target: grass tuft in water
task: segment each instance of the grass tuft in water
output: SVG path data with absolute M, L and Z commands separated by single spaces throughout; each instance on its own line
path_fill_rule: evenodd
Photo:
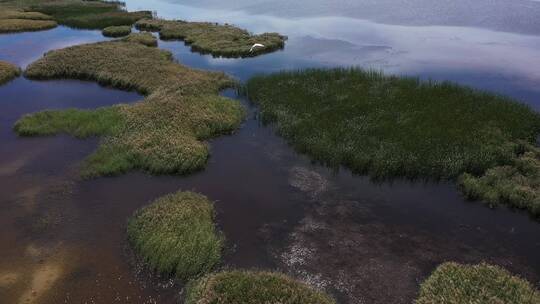
M 0 61 L 0 85 L 4 84 L 4 83 L 8 82 L 17 77 L 20 76 L 21 71 L 18 67 L 10 63 L 4 61 Z
M 57 26 L 56 22 L 52 20 L 52 17 L 38 12 L 27 12 L 16 9 L 4 8 L 0 3 L 0 33 L 9 33 L 29 31 L 37 31 L 50 29 Z
M 308 154 L 315 159 L 334 167 L 345 165 L 357 173 L 368 174 L 377 179 L 398 177 L 444 179 L 454 180 L 464 173 L 463 184 L 472 184 L 470 176 L 479 176 L 493 168 L 519 163 L 523 150 L 524 143 L 531 145 L 540 131 L 540 115 L 528 107 L 509 98 L 476 90 L 450 83 L 422 82 L 415 78 L 388 76 L 376 72 L 353 69 L 315 69 L 303 71 L 283 72 L 272 75 L 254 77 L 246 84 L 246 91 L 252 101 L 260 105 L 263 121 L 276 123 L 278 131 L 299 151 Z M 540 175 L 539 171 L 526 175 L 512 174 L 518 182 L 513 185 L 532 185 L 527 189 L 511 194 L 509 200 L 524 200 L 529 203 L 517 202 L 513 205 L 532 204 L 531 197 L 523 194 L 531 189 L 537 194 L 536 180 L 522 181 Z M 491 200 L 492 195 L 478 195 L 478 197 Z M 495 187 L 503 186 L 502 182 Z
M 122 41 L 139 43 L 140 44 L 150 47 L 156 47 L 158 46 L 158 42 L 156 37 L 155 37 L 150 33 L 145 32 L 143 33 L 132 33 L 122 39 Z
M 121 37 L 129 35 L 131 32 L 131 26 L 109 26 L 111 27 L 107 27 L 102 30 L 102 34 L 107 37 Z
M 74 110 L 48 111 L 26 115 L 15 124 L 14 130 L 21 136 L 31 136 L 67 133 L 82 137 L 95 135 L 104 137 L 100 146 L 85 162 L 81 172 L 84 177 L 121 174 L 130 170 L 140 169 L 155 174 L 185 174 L 204 168 L 209 156 L 209 147 L 204 141 L 217 136 L 233 132 L 240 124 L 244 116 L 244 111 L 240 103 L 218 95 L 220 89 L 235 83 L 223 73 L 207 72 L 188 68 L 173 61 L 170 52 L 145 46 L 139 43 L 119 40 L 76 46 L 50 52 L 27 68 L 25 75 L 32 79 L 51 79 L 66 78 L 91 80 L 117 88 L 135 90 L 147 96 L 144 100 L 135 104 L 101 108 L 96 110 Z
M 156 200 L 149 205 L 139 210 L 129 219 L 127 229 L 129 240 L 137 252 L 148 264 L 151 268 L 161 273 L 173 275 L 185 282 L 190 279 L 206 273 L 219 263 L 224 241 L 222 236 L 218 233 L 213 221 L 214 217 L 214 211 L 212 202 L 202 195 L 191 192 L 178 192 L 174 194 L 166 195 Z
M 292 304 L 332 304 L 336 302 L 333 299 L 326 295 L 313 289 L 305 284 L 282 274 L 271 272 L 237 271 L 225 271 L 217 273 L 211 274 L 191 283 L 188 287 L 186 304 L 202 304 L 206 303 L 221 304 L 237 303 L 240 304 L 264 304 L 269 303 Z
M 531 284 L 524 280 L 511 274 L 502 268 L 482 263 L 478 265 L 464 265 L 450 262 L 440 265 L 424 283 L 422 283 L 419 296 L 415 303 L 418 304 L 434 304 L 490 303 L 505 304 L 536 304 L 540 303 L 540 293 Z
M 152 19 L 143 19 L 138 21 L 135 25 L 139 30 L 159 32 L 160 38 L 166 40 L 183 40 L 186 44 L 190 45 L 193 51 L 216 56 L 227 57 L 250 57 L 274 51 L 283 48 L 285 43 L 286 37 L 275 33 L 266 33 L 258 35 L 254 35 L 244 30 L 228 24 L 222 25 L 214 23 L 202 22 L 173 21 Z M 256 43 L 265 45 L 262 47 L 256 48 L 250 53 L 251 47 Z

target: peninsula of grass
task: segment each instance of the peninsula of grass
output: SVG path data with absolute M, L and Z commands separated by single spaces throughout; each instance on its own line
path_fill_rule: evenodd
M 536 304 L 540 303 L 540 293 L 531 284 L 524 280 L 511 274 L 507 271 L 497 266 L 493 266 L 482 263 L 478 265 L 464 265 L 450 262 L 440 265 L 426 281 L 422 283 L 419 296 L 415 303 L 418 304 L 451 304 L 474 303 L 521 304 Z
M 19 76 L 20 74 L 20 69 L 16 66 L 10 63 L 2 61 L 0 61 L 0 85 L 1 85 Z
M 60 24 L 76 28 L 91 29 L 102 29 L 112 26 L 132 26 L 137 20 L 145 18 L 152 18 L 152 13 L 148 11 L 128 12 L 124 10 L 120 2 L 94 1 L 72 0 L 44 0 L 40 1 L 30 0 L 8 0 L 0 2 L 0 9 L 21 10 L 31 12 L 38 12 L 50 16 Z
M 146 262 L 151 268 L 160 273 L 174 276 L 185 282 L 193 278 L 209 272 L 220 260 L 224 241 L 222 236 L 218 232 L 213 221 L 214 217 L 214 211 L 212 202 L 202 195 L 191 192 L 178 192 L 174 194 L 166 195 L 156 200 L 149 205 L 139 210 L 129 219 L 127 228 L 128 238 L 136 251 Z
M 222 25 L 214 23 L 202 22 L 173 21 L 153 19 L 141 19 L 135 25 L 139 30 L 159 32 L 160 38 L 164 40 L 181 40 L 190 45 L 192 50 L 204 54 L 211 54 L 217 57 L 250 57 L 274 51 L 283 48 L 285 43 L 286 37 L 276 33 L 266 33 L 258 35 L 251 34 L 247 31 L 228 24 Z M 251 47 L 255 44 L 262 44 L 264 47 L 258 47 L 250 51 Z
M 376 72 L 353 69 L 314 69 L 302 71 L 285 72 L 264 76 L 257 76 L 248 81 L 245 90 L 251 100 L 259 105 L 263 121 L 276 123 L 277 130 L 299 151 L 307 154 L 316 160 L 334 167 L 345 166 L 357 173 L 367 174 L 377 179 L 395 177 L 445 179 L 454 180 L 466 172 L 465 180 L 482 175 L 492 168 L 520 163 L 520 158 L 526 150 L 530 150 L 540 130 L 540 115 L 528 107 L 509 98 L 480 91 L 450 83 L 422 82 L 415 78 L 388 76 Z M 517 191 L 498 201 L 518 199 L 522 201 L 513 205 L 527 205 L 529 210 L 537 209 L 537 193 L 536 180 L 540 173 L 537 166 L 527 166 L 528 173 L 514 176 L 519 184 L 531 185 L 526 191 L 533 190 L 534 196 Z M 496 195 L 481 195 L 486 187 L 479 184 L 473 192 L 479 197 L 490 199 Z
M 0 33 L 10 33 L 28 31 L 37 31 L 50 29 L 56 27 L 57 23 L 51 18 L 53 17 L 37 12 L 25 12 L 20 10 L 4 8 L 0 5 Z
M 129 35 L 131 32 L 131 26 L 109 26 L 111 27 L 107 27 L 102 30 L 102 34 L 107 37 L 121 37 Z
M 241 304 L 265 304 L 269 303 L 290 304 L 334 304 L 335 302 L 332 298 L 319 291 L 314 290 L 307 285 L 282 274 L 270 272 L 238 271 L 224 271 L 205 276 L 193 282 L 188 286 L 186 304 L 228 304 L 232 303 Z
M 128 105 L 120 105 L 92 110 L 65 110 L 40 112 L 24 116 L 15 124 L 14 129 L 20 136 L 35 136 L 67 133 L 79 137 L 102 136 L 103 140 L 95 152 L 86 159 L 82 167 L 82 177 L 90 177 L 119 174 L 132 170 L 144 170 L 153 174 L 186 174 L 205 167 L 209 154 L 209 148 L 205 140 L 234 131 L 244 118 L 244 110 L 239 102 L 218 95 L 220 89 L 233 85 L 233 80 L 222 73 L 191 69 L 174 62 L 170 52 L 145 46 L 138 42 L 117 40 L 76 46 L 49 52 L 41 59 L 28 66 L 25 76 L 31 79 L 74 79 L 91 80 L 120 89 L 135 90 L 147 96 L 143 101 Z

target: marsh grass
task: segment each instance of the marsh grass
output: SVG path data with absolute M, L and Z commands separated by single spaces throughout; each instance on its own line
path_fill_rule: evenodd
M 0 85 L 1 85 L 19 76 L 21 72 L 19 68 L 16 66 L 10 63 L 2 61 L 0 61 Z
M 131 26 L 109 26 L 111 27 L 107 27 L 102 30 L 102 34 L 107 37 L 121 37 L 129 35 L 131 32 Z
M 486 303 L 509 304 L 536 304 L 540 303 L 540 293 L 528 282 L 520 278 L 497 266 L 492 266 L 484 263 L 477 265 L 464 265 L 450 262 L 440 265 L 424 283 L 422 283 L 419 296 L 415 303 L 418 304 L 453 304 L 472 303 L 477 304 Z
M 533 216 L 540 217 L 540 149 L 525 144 L 527 148 L 525 152 L 506 165 L 493 167 L 489 169 L 483 174 L 479 176 L 475 176 L 467 173 L 463 174 L 458 180 L 458 185 L 467 198 L 475 200 L 478 199 L 484 200 L 493 206 L 500 204 L 504 204 L 516 208 L 528 210 Z
M 153 19 L 141 19 L 135 25 L 139 30 L 159 32 L 160 38 L 164 40 L 182 40 L 187 44 L 191 46 L 192 50 L 201 53 L 224 57 L 249 57 L 275 51 L 284 47 L 286 37 L 275 33 L 266 33 L 258 35 L 254 35 L 244 30 L 228 24 L 222 25 L 214 23 L 159 20 Z M 265 47 L 256 49 L 250 53 L 250 49 L 254 43 L 262 43 Z
M 0 33 L 10 33 L 28 31 L 37 31 L 50 29 L 56 27 L 57 23 L 51 19 L 53 17 L 37 12 L 25 12 L 17 9 L 13 9 L 4 7 L 0 3 Z
M 139 43 L 140 44 L 151 47 L 156 47 L 158 46 L 158 42 L 156 37 L 154 37 L 151 33 L 145 32 L 141 32 L 143 33 L 132 33 L 122 39 L 122 41 Z
M 139 210 L 129 219 L 127 227 L 128 239 L 136 251 L 148 264 L 151 268 L 161 273 L 173 275 L 185 282 L 190 279 L 206 273 L 219 263 L 224 242 L 223 238 L 214 225 L 214 211 L 212 202 L 202 195 L 191 192 L 178 192 L 174 194 L 166 195 L 156 200 L 149 205 Z
M 251 100 L 260 105 L 263 121 L 276 123 L 277 129 L 298 151 L 308 154 L 316 160 L 334 167 L 345 165 L 357 173 L 368 174 L 376 179 L 399 177 L 442 179 L 457 179 L 463 172 L 478 176 L 495 167 L 514 164 L 523 152 L 523 146 L 534 142 L 540 130 L 540 115 L 528 107 L 509 98 L 480 91 L 450 83 L 422 82 L 415 78 L 388 76 L 376 72 L 353 69 L 315 69 L 303 71 L 283 72 L 272 75 L 255 77 L 248 81 L 245 89 Z
M 305 284 L 282 274 L 271 272 L 237 271 L 225 271 L 208 275 L 192 283 L 188 286 L 186 304 L 204 304 L 208 303 L 217 304 L 227 304 L 231 303 L 242 304 L 264 304 L 269 303 L 292 304 L 327 304 L 336 303 L 333 299 L 326 295 L 313 289 Z
M 33 136 L 66 133 L 81 137 L 96 135 L 104 137 L 95 153 L 88 157 L 82 169 L 82 176 L 87 177 L 120 174 L 130 170 L 139 169 L 155 174 L 186 174 L 203 168 L 209 156 L 209 147 L 204 141 L 213 137 L 233 132 L 240 124 L 244 116 L 244 111 L 240 103 L 218 95 L 220 89 L 235 83 L 223 73 L 207 72 L 188 68 L 174 62 L 170 52 L 145 46 L 137 42 L 128 42 L 119 40 L 76 46 L 50 52 L 27 68 L 25 75 L 32 79 L 50 79 L 67 78 L 91 80 L 120 89 L 135 90 L 147 96 L 143 101 L 133 104 L 90 110 L 47 111 L 24 116 L 15 124 L 14 129 L 20 136 Z
M 37 12 L 42 13 L 38 16 L 50 16 L 60 24 L 76 28 L 93 29 L 102 29 L 111 26 L 130 26 L 140 19 L 145 18 L 152 18 L 152 13 L 148 11 L 130 12 L 125 11 L 120 2 L 94 1 L 70 0 L 44 0 L 40 1 L 30 0 L 8 0 L 0 2 L 0 9 L 26 11 L 33 15 Z M 29 18 L 33 20 L 38 18 Z

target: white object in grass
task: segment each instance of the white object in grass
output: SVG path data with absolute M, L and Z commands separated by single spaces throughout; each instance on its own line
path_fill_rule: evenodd
M 255 44 L 250 48 L 250 52 L 253 52 L 254 49 L 260 47 L 264 47 L 264 45 L 262 44 L 257 43 Z

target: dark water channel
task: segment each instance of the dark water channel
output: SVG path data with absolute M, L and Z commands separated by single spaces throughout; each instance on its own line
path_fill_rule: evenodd
M 173 281 L 153 275 L 137 262 L 125 241 L 125 222 L 132 212 L 160 195 L 180 190 L 195 190 L 216 201 L 217 220 L 227 239 L 227 249 L 222 267 L 280 269 L 334 294 L 342 303 L 410 303 L 416 295 L 418 285 L 439 263 L 450 260 L 475 263 L 485 261 L 502 266 L 540 285 L 540 223 L 529 218 L 525 213 L 504 208 L 490 209 L 480 203 L 464 201 L 451 183 L 397 181 L 377 184 L 364 177 L 351 175 L 347 170 L 334 171 L 310 162 L 308 158 L 294 152 L 270 127 L 261 125 L 256 116 L 256 108 L 242 100 L 249 112 L 248 118 L 238 132 L 211 141 L 211 158 L 205 171 L 188 176 L 152 176 L 142 173 L 83 181 L 77 175 L 78 164 L 96 147 L 97 139 L 79 140 L 64 136 L 40 138 L 18 138 L 11 130 L 13 124 L 21 115 L 45 109 L 91 108 L 142 99 L 138 94 L 105 88 L 93 83 L 76 81 L 55 81 L 37 82 L 20 78 L 0 88 L 0 303 L 177 303 L 181 297 L 181 288 Z M 176 17 L 225 21 L 230 18 L 254 31 L 280 30 L 291 37 L 284 51 L 251 59 L 223 59 L 191 53 L 182 42 L 160 42 L 160 47 L 171 50 L 180 62 L 193 67 L 225 71 L 244 81 L 255 73 L 307 67 L 355 64 L 401 74 L 414 74 L 424 78 L 447 79 L 508 94 L 539 108 L 538 73 L 529 65 L 538 61 L 539 37 L 509 32 L 494 32 L 488 29 L 464 28 L 458 33 L 442 27 L 411 28 L 400 25 L 385 25 L 347 17 L 320 20 L 289 18 L 285 21 L 274 16 L 246 17 L 247 13 L 188 7 L 169 2 L 145 1 L 144 6 Z M 0 36 L 0 58 L 24 66 L 36 59 L 45 51 L 74 44 L 103 40 L 99 32 L 73 30 L 61 27 L 50 31 Z M 504 42 L 502 47 L 482 49 L 477 46 L 490 41 Z M 128 1 L 128 8 L 139 8 L 137 1 Z M 455 42 L 448 37 L 462 35 L 462 42 Z M 426 38 L 435 39 L 424 44 L 411 45 Z M 323 30 L 326 20 L 337 27 Z M 236 93 L 229 90 L 222 93 L 236 99 Z M 412 42 L 396 38 L 407 33 Z

